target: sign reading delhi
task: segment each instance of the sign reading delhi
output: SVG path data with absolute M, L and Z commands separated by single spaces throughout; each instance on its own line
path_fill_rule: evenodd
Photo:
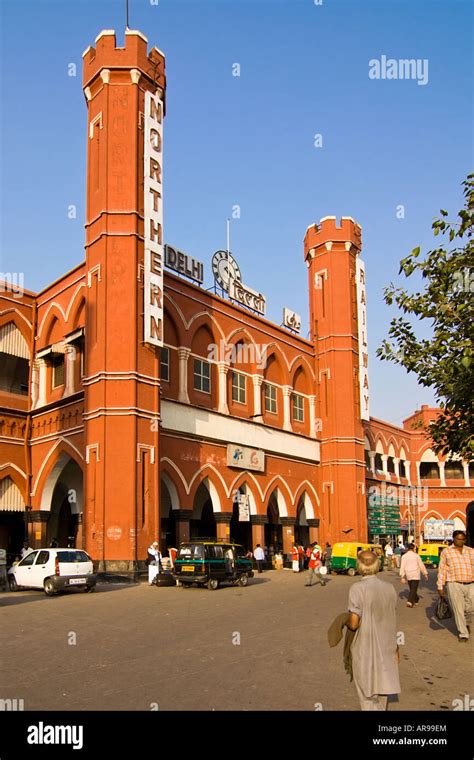
M 144 342 L 159 347 L 163 346 L 163 233 L 162 229 L 163 221 L 162 192 L 163 104 L 160 91 L 154 94 L 148 91 L 145 94 L 144 142 Z
M 175 248 L 165 243 L 164 252 L 165 250 L 165 265 L 169 268 L 194 280 L 200 284 L 202 284 L 204 279 L 204 266 L 202 262 Z

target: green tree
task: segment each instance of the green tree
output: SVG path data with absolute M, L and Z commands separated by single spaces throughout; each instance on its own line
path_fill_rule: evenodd
M 407 289 L 391 285 L 384 289 L 384 300 L 389 305 L 395 304 L 403 314 L 392 319 L 389 330 L 389 340 L 384 340 L 376 352 L 380 359 L 393 362 L 416 374 L 421 385 L 432 388 L 441 411 L 438 417 L 425 428 L 434 443 L 433 447 L 436 452 L 446 455 L 453 452 L 468 461 L 474 460 L 473 346 L 474 328 L 474 243 L 472 239 L 474 220 L 474 174 L 469 174 L 463 183 L 465 202 L 464 208 L 458 213 L 458 221 L 448 221 L 448 212 L 440 210 L 441 218 L 435 220 L 432 225 L 435 236 L 443 235 L 442 246 L 429 251 L 422 260 L 419 247 L 413 249 L 409 255 L 401 261 L 399 273 L 408 278 L 416 272 L 422 275 L 423 285 L 421 292 L 410 293 Z M 429 326 L 430 338 L 418 338 L 412 321 L 425 321 Z

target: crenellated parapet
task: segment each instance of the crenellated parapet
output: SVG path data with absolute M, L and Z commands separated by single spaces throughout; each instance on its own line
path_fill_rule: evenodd
M 345 245 L 342 249 L 347 251 L 351 250 L 356 253 L 360 252 L 362 246 L 361 239 L 361 226 L 350 217 L 342 217 L 338 226 L 336 216 L 328 216 L 321 219 L 319 224 L 316 223 L 308 227 L 304 238 L 304 255 L 306 261 L 314 256 L 322 247 L 329 252 L 335 243 L 341 250 L 340 244 Z
M 101 88 L 103 84 L 123 84 L 130 83 L 130 77 L 133 84 L 139 84 L 144 79 L 143 85 L 145 89 L 150 89 L 151 84 L 155 90 L 159 86 L 165 92 L 166 87 L 165 66 L 165 56 L 157 47 L 152 47 L 148 54 L 147 48 L 148 40 L 139 30 L 126 30 L 124 47 L 117 47 L 115 30 L 103 30 L 95 40 L 96 48 L 90 46 L 83 52 L 83 88 L 87 101 L 93 97 L 97 89 Z

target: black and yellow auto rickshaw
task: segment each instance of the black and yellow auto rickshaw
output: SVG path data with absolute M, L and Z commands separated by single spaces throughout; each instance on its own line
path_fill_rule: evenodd
M 194 583 L 205 586 L 214 591 L 221 583 L 228 582 L 242 586 L 246 586 L 249 578 L 253 577 L 253 568 L 251 559 L 247 558 L 245 550 L 242 546 L 235 543 L 215 540 L 192 540 L 181 543 L 174 563 L 173 575 L 179 586 L 188 587 Z
M 331 568 L 331 572 L 338 573 L 345 573 L 353 577 L 357 572 L 357 556 L 359 552 L 368 550 L 376 553 L 380 561 L 380 569 L 383 570 L 384 566 L 384 556 L 382 548 L 379 544 L 356 542 L 337 542 L 332 546 Z
M 438 568 L 440 561 L 440 557 L 443 550 L 447 548 L 448 543 L 435 542 L 431 543 L 421 543 L 417 551 L 422 560 L 425 565 L 434 568 Z

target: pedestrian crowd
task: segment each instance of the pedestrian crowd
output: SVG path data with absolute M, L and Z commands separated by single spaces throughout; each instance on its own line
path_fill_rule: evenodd
M 387 709 L 389 696 L 399 694 L 401 690 L 399 674 L 399 653 L 396 618 L 397 593 L 392 583 L 379 579 L 380 559 L 374 551 L 364 550 L 357 555 L 357 570 L 362 578 L 350 587 L 347 610 L 336 617 L 328 631 L 328 641 L 331 648 L 339 643 L 346 627 L 343 659 L 345 668 L 354 683 L 362 710 L 382 711 Z M 469 639 L 471 618 L 474 611 L 474 549 L 466 545 L 466 533 L 460 529 L 453 532 L 452 544 L 441 551 L 437 579 L 437 588 L 440 601 L 449 603 L 458 633 L 458 641 L 465 644 Z M 429 575 L 412 542 L 406 547 L 400 542 L 395 552 L 390 543 L 385 546 L 386 566 L 391 569 L 394 561 L 402 583 L 406 583 L 409 588 L 407 607 L 414 608 L 419 604 L 418 587 L 422 574 L 426 581 Z

